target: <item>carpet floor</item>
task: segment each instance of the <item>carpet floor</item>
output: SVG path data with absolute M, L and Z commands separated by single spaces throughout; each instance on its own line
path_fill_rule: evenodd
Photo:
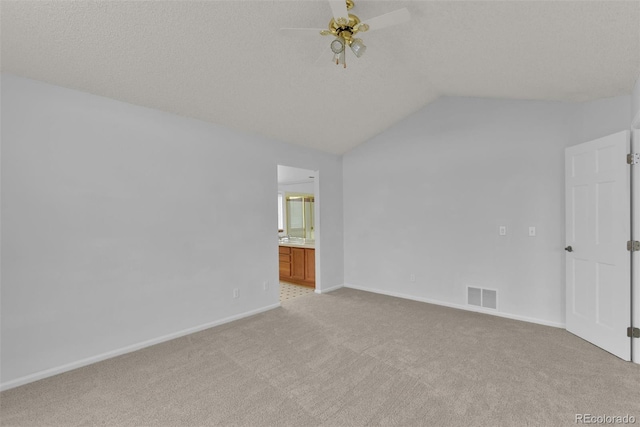
M 0 393 L 0 424 L 7 426 L 365 426 L 375 425 L 428 426 L 575 426 L 576 414 L 635 416 L 640 424 L 640 366 L 622 360 L 560 329 L 348 289 L 342 289 L 326 294 L 310 294 L 283 302 L 280 308 L 160 344 Z

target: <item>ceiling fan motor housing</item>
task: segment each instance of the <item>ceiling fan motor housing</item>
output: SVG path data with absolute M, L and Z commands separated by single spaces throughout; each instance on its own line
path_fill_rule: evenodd
M 359 30 L 360 19 L 356 16 L 352 14 L 349 14 L 349 18 L 348 22 L 347 22 L 341 18 L 337 21 L 334 19 L 331 20 L 329 24 L 329 31 L 337 37 L 343 38 L 347 44 L 351 44 L 353 37 Z

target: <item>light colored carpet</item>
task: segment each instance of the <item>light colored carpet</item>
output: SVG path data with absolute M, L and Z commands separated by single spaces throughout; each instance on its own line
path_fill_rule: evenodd
M 280 302 L 287 300 L 312 293 L 314 293 L 314 288 L 310 287 L 280 282 Z
M 280 308 L 0 393 L 2 425 L 31 426 L 47 425 L 54 426 L 204 426 L 209 425 L 268 426 L 367 426 L 371 425 L 436 426 L 573 426 L 576 412 L 603 415 L 634 415 L 640 424 L 640 366 L 622 361 L 563 330 L 343 288 L 328 294 L 311 294 L 284 302 Z

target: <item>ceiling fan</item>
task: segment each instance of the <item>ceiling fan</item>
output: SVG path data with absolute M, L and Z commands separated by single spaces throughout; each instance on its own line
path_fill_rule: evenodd
M 400 9 L 361 22 L 360 18 L 353 14 L 348 13 L 354 6 L 353 0 L 329 0 L 333 16 L 328 25 L 328 29 L 298 28 L 282 28 L 281 32 L 289 35 L 298 36 L 315 35 L 330 36 L 334 37 L 330 45 L 331 51 L 334 53 L 333 60 L 336 64 L 342 64 L 346 69 L 345 51 L 348 46 L 357 57 L 360 58 L 366 50 L 366 47 L 361 39 L 354 36 L 360 32 L 371 31 L 402 23 L 408 21 L 410 17 L 409 11 L 405 8 Z

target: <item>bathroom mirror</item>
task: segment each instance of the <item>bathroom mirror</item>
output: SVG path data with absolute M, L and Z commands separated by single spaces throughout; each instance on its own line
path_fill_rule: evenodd
M 287 225 L 287 234 L 291 237 L 296 237 L 311 240 L 315 240 L 314 231 L 314 196 L 311 194 L 286 195 Z

